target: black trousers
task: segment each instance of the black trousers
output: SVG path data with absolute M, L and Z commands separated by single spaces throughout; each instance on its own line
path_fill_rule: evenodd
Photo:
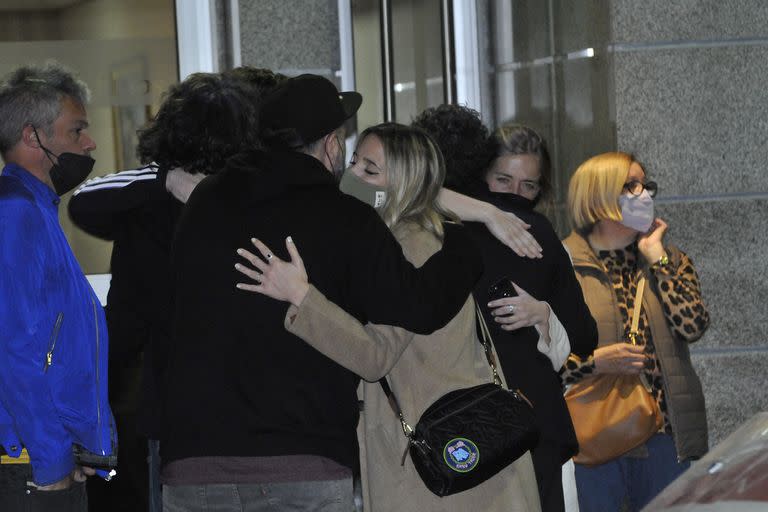
M 117 474 L 108 482 L 100 478 L 89 478 L 87 484 L 90 508 L 91 512 L 148 512 L 149 495 L 147 457 L 147 439 L 137 431 L 137 412 L 141 386 L 141 360 L 130 361 L 126 360 L 120 361 L 110 361 L 109 372 L 109 399 L 115 420 L 119 444 Z
M 537 446 L 532 450 L 532 456 L 541 504 L 541 508 L 542 512 L 564 512 L 565 508 L 564 501 L 564 496 L 562 484 L 562 473 L 561 452 L 560 447 L 558 444 L 541 440 Z
M 88 503 L 85 483 L 73 483 L 69 489 L 57 491 L 40 491 L 27 483 L 32 481 L 31 465 L 27 464 L 0 464 L 0 511 L 7 512 L 88 512 Z

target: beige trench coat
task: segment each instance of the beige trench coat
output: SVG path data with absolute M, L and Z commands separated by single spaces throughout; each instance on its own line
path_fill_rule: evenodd
M 365 512 L 401 511 L 525 511 L 535 512 L 540 510 L 537 487 L 530 454 L 526 454 L 497 475 L 475 488 L 444 498 L 437 497 L 428 490 L 419 477 L 409 456 L 401 467 L 401 460 L 407 449 L 407 442 L 398 419 L 377 381 L 385 374 L 408 422 L 414 426 L 420 416 L 437 398 L 450 391 L 492 381 L 492 375 L 481 345 L 476 337 L 474 301 L 470 295 L 459 313 L 445 327 L 427 336 L 415 335 L 401 328 L 369 324 L 364 326 L 328 300 L 316 289 L 312 288 L 299 308 L 291 307 L 286 316 L 286 328 L 340 364 L 363 377 L 358 393 L 365 404 L 358 427 Z M 441 246 L 433 235 L 414 225 L 408 225 L 394 231 L 407 259 L 419 267 Z

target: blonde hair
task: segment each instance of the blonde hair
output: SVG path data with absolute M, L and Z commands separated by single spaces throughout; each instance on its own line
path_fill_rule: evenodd
M 579 166 L 570 180 L 568 195 L 568 210 L 573 227 L 578 231 L 589 232 L 598 221 L 605 219 L 621 221 L 622 217 L 618 202 L 628 175 L 631 164 L 635 161 L 632 155 L 622 152 L 611 152 L 601 154 L 588 159 Z
M 545 140 L 534 130 L 526 126 L 511 123 L 500 126 L 496 129 L 491 137 L 491 141 L 494 146 L 495 158 L 511 155 L 530 155 L 538 158 L 540 176 L 539 181 L 540 191 L 537 195 L 539 199 L 549 196 L 552 188 L 551 177 L 551 162 Z M 485 173 L 493 166 L 493 160 Z
M 437 199 L 445 177 L 445 167 L 443 158 L 437 146 L 427 134 L 420 129 L 395 123 L 384 123 L 368 128 L 360 134 L 360 142 L 370 135 L 377 136 L 383 145 L 387 178 L 387 198 L 381 210 L 381 216 L 390 229 L 403 222 L 413 222 L 442 240 L 444 233 L 443 220 L 457 220 L 453 214 L 439 206 Z

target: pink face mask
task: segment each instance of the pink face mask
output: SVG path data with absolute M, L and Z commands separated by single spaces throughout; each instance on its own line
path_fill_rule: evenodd
M 654 202 L 647 190 L 643 190 L 641 194 L 637 196 L 628 193 L 624 194 L 619 197 L 619 205 L 621 209 L 622 219 L 621 224 L 639 232 L 644 233 L 650 229 L 654 220 Z

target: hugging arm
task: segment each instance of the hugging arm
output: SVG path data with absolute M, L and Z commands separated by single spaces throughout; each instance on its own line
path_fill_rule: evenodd
M 357 305 L 367 321 L 374 323 L 398 326 L 417 334 L 429 334 L 446 325 L 461 309 L 483 270 L 482 261 L 474 245 L 459 227 L 446 225 L 443 248 L 434 254 L 418 269 L 405 258 L 401 247 L 384 223 L 371 211 L 374 218 L 362 228 L 366 240 L 354 246 L 357 250 L 347 255 L 347 300 Z M 264 269 L 257 267 L 252 278 Z M 278 300 L 291 301 L 290 297 L 279 297 Z M 266 258 L 262 264 L 269 266 Z M 274 256 L 269 262 L 277 262 Z
M 132 211 L 151 201 L 167 199 L 168 195 L 164 182 L 164 178 L 155 166 L 148 165 L 139 169 L 120 172 L 90 179 L 76 189 L 69 202 L 68 209 L 72 221 L 79 227 L 91 235 L 107 240 L 113 240 L 120 225 Z
M 285 241 L 291 260 L 284 261 L 274 255 L 268 247 L 258 240 L 252 241 L 261 258 L 245 249 L 239 249 L 238 254 L 250 263 L 256 270 L 241 264 L 236 265 L 237 270 L 250 278 L 250 282 L 238 283 L 237 288 L 261 293 L 277 300 L 287 301 L 292 304 L 285 317 L 285 329 L 299 337 L 325 355 L 368 381 L 376 381 L 388 373 L 412 339 L 414 335 L 404 329 L 392 326 L 368 324 L 364 325 L 328 299 L 316 288 L 308 283 L 307 275 L 298 251 L 290 237 Z
M 291 306 L 286 314 L 285 325 L 286 330 L 299 337 L 322 353 L 369 382 L 374 382 L 385 376 L 389 372 L 413 338 L 415 334 L 394 326 L 369 324 L 363 325 L 353 317 L 323 296 L 318 290 L 311 286 L 300 307 Z
M 351 257 L 350 262 L 354 269 L 352 274 L 359 277 L 358 281 L 350 282 L 350 297 L 353 302 L 361 305 L 368 321 L 373 323 L 399 326 L 417 334 L 425 335 L 443 327 L 460 311 L 482 273 L 483 265 L 479 252 L 462 227 L 446 223 L 442 249 L 436 252 L 418 269 L 404 257 L 402 248 L 383 222 L 377 216 L 366 229 L 377 243 L 368 245 L 363 251 Z
M 482 222 L 494 236 L 521 257 L 537 258 L 541 257 L 542 248 L 532 235 L 527 231 L 530 226 L 513 214 L 501 210 L 493 205 L 444 188 L 440 192 L 439 199 L 441 206 L 455 213 L 461 220 L 469 222 Z

